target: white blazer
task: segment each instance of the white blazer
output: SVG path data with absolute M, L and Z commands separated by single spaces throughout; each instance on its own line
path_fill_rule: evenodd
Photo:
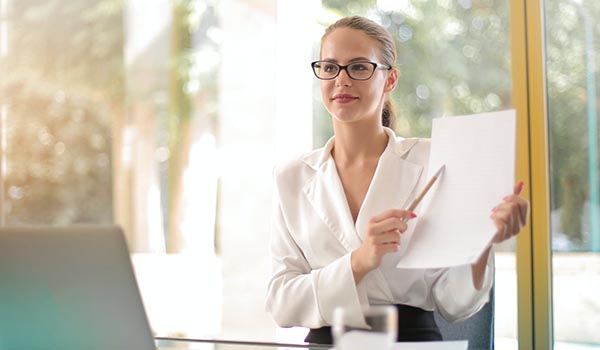
M 483 288 L 477 292 L 473 285 L 470 265 L 441 269 L 396 269 L 396 262 L 409 246 L 415 220 L 411 220 L 407 231 L 402 235 L 399 252 L 385 255 L 380 267 L 368 273 L 357 286 L 354 280 L 350 262 L 351 252 L 360 247 L 369 218 L 391 208 L 404 208 L 426 182 L 430 143 L 427 139 L 398 139 L 392 130 L 385 128 L 390 140 L 381 156 L 366 196 L 354 224 L 331 153 L 333 142 L 332 137 L 323 148 L 315 150 L 275 170 L 275 191 L 271 239 L 272 273 L 267 292 L 266 309 L 273 317 L 276 323 L 282 327 L 297 326 L 316 328 L 332 324 L 333 309 L 337 306 L 343 306 L 351 311 L 353 327 L 366 327 L 363 312 L 370 304 L 405 304 L 428 310 L 437 310 L 449 321 L 463 320 L 474 314 L 488 301 L 493 279 L 493 252 L 488 261 Z

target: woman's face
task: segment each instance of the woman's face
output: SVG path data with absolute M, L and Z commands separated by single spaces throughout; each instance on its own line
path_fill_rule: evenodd
M 376 69 L 373 75 L 369 80 L 361 81 L 354 80 L 349 77 L 346 70 L 342 70 L 334 80 L 320 80 L 321 95 L 325 107 L 337 122 L 346 123 L 352 123 L 368 119 L 379 122 L 386 94 L 391 92 L 396 82 L 397 76 L 395 70 Z M 380 51 L 377 41 L 361 31 L 349 28 L 337 28 L 327 36 L 322 43 L 320 60 L 331 61 L 343 66 L 355 62 L 369 62 L 382 63 L 380 57 Z

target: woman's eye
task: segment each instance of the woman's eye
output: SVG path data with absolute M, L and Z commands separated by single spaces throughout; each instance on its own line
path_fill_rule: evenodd
M 322 67 L 323 71 L 326 72 L 335 72 L 337 70 L 337 66 L 332 64 L 324 64 Z
M 354 64 L 349 68 L 354 71 L 364 71 L 369 69 L 367 65 L 366 64 L 362 64 L 358 63 L 360 64 Z

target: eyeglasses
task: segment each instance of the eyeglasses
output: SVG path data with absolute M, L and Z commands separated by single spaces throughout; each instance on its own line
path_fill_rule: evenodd
M 342 70 L 346 70 L 347 74 L 351 79 L 360 81 L 369 80 L 373 75 L 376 69 L 379 68 L 387 70 L 392 69 L 388 65 L 365 61 L 363 62 L 356 62 L 343 66 L 333 62 L 327 61 L 316 61 L 311 63 L 312 68 L 315 75 L 318 79 L 325 80 L 331 80 L 336 78 Z

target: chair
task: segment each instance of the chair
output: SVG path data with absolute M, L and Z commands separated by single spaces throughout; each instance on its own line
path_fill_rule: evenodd
M 442 334 L 444 340 L 463 340 L 467 339 L 469 342 L 469 349 L 485 349 L 494 350 L 494 288 L 492 287 L 490 294 L 490 301 L 478 312 L 467 320 L 456 323 L 450 323 L 444 319 L 438 312 L 434 312 L 434 316 Z

